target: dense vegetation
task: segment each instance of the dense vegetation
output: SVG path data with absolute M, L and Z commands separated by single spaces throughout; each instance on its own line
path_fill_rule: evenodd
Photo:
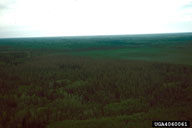
M 135 36 L 89 37 L 59 38 L 6 39 L 0 39 L 0 128 L 42 128 L 46 127 L 51 128 L 108 128 L 115 128 L 124 127 L 131 128 L 135 127 L 138 128 L 142 127 L 149 128 L 152 120 L 187 120 L 192 121 L 192 68 L 191 64 L 192 34 L 169 34 L 167 35 L 145 35 Z M 123 56 L 119 52 L 123 53 Z

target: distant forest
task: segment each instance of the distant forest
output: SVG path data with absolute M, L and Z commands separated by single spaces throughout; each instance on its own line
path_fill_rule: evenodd
M 192 121 L 192 33 L 178 34 L 137 35 L 85 37 L 66 37 L 44 38 L 24 38 L 0 39 L 0 128 L 147 128 L 152 127 L 152 120 L 185 120 Z

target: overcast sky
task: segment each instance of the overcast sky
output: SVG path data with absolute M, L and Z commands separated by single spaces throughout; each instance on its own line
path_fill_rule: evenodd
M 88 35 L 103 35 L 126 34 L 156 33 L 183 32 L 192 32 L 192 0 L 0 0 L 0 38 L 9 37 L 23 37 L 50 36 L 65 36 Z

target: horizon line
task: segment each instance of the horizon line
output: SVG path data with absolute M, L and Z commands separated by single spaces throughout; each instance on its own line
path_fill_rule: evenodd
M 65 38 L 74 37 L 96 37 L 111 36 L 122 36 L 137 35 L 159 35 L 163 34 L 161 35 L 168 34 L 189 34 L 191 33 L 192 35 L 192 32 L 167 32 L 163 33 L 163 32 L 161 33 L 141 33 L 127 34 L 112 34 L 98 35 L 75 35 L 61 36 L 27 36 L 21 37 L 23 36 L 17 37 L 0 37 L 0 39 L 18 39 L 33 38 L 55 38 L 60 37 L 61 39 L 61 37 Z

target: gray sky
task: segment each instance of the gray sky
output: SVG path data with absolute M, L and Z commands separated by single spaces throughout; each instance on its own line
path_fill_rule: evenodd
M 102 35 L 125 34 L 155 33 L 183 32 L 192 32 L 192 0 L 0 0 L 0 38 L 9 37 L 31 37 L 40 36 L 64 36 L 87 35 Z

